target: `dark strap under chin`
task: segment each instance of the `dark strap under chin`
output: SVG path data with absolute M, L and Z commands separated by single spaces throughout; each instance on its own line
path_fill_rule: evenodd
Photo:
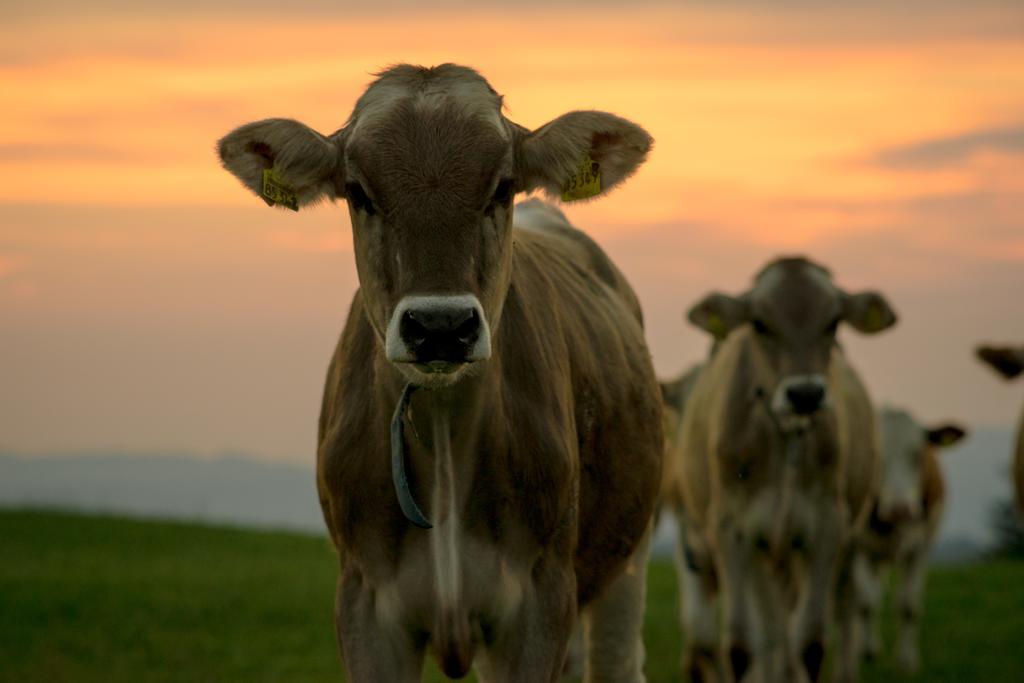
M 391 463 L 392 477 L 399 505 L 406 518 L 414 525 L 421 528 L 429 529 L 433 526 L 417 504 L 411 492 L 406 472 L 406 445 L 404 435 L 405 414 L 412 394 L 416 389 L 415 385 L 409 383 L 404 388 L 393 416 L 390 427 L 391 447 Z

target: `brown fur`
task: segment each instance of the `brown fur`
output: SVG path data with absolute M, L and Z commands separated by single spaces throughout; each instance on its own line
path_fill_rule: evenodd
M 896 603 L 899 619 L 897 656 L 902 667 L 911 672 L 918 668 L 920 659 L 917 642 L 917 626 L 922 608 L 929 551 L 938 533 L 946 496 L 945 484 L 938 460 L 938 448 L 958 442 L 966 433 L 961 427 L 948 424 L 926 430 L 906 411 L 886 407 L 880 414 L 883 437 L 883 481 L 872 497 L 870 522 L 855 538 L 851 585 L 856 587 L 857 611 L 859 615 L 858 642 L 853 647 L 852 656 L 877 655 L 880 650 L 877 619 L 882 603 L 885 570 L 892 567 L 898 570 Z M 856 673 L 856 660 L 848 664 L 852 672 Z
M 702 589 L 707 571 L 718 572 L 726 599 L 724 616 L 731 664 L 746 671 L 755 666 L 766 681 L 790 680 L 800 659 L 811 677 L 818 676 L 831 592 L 840 567 L 844 539 L 866 520 L 869 495 L 877 479 L 877 443 L 873 413 L 868 394 L 834 339 L 836 325 L 842 320 L 863 331 L 875 332 L 895 323 L 895 315 L 877 293 L 847 294 L 834 286 L 827 270 L 803 257 L 775 260 L 756 275 L 754 288 L 737 298 L 713 292 L 689 312 L 689 319 L 712 334 L 716 341 L 714 352 L 697 378 L 684 411 L 680 433 L 670 456 L 682 489 L 681 537 L 687 561 L 679 564 L 683 582 L 694 593 L 684 596 L 684 627 L 702 634 L 688 641 L 685 662 L 696 661 L 701 650 L 717 651 L 717 632 L 706 613 L 715 608 Z M 796 419 L 781 412 L 773 419 L 785 379 L 792 376 L 821 376 L 830 401 L 806 419 L 806 446 L 796 463 L 788 464 L 778 427 Z M 793 630 L 772 626 L 755 635 L 752 630 L 756 624 L 791 624 Z M 695 612 L 685 604 L 689 599 L 704 607 Z
M 367 89 L 346 126 L 326 139 L 294 122 L 262 122 L 229 134 L 220 145 L 224 165 L 254 189 L 262 166 L 274 163 L 284 181 L 308 187 L 331 186 L 324 194 L 348 198 L 360 284 L 328 372 L 320 418 L 317 485 L 323 513 L 341 562 L 335 613 L 339 640 L 351 681 L 414 681 L 425 646 L 432 647 L 445 673 L 456 678 L 478 663 L 484 680 L 549 681 L 557 678 L 578 608 L 588 628 L 588 680 L 636 680 L 640 674 L 645 541 L 659 484 L 663 444 L 660 396 L 643 335 L 639 302 L 620 272 L 594 242 L 568 224 L 561 212 L 535 201 L 520 206 L 523 219 L 513 222 L 512 193 L 537 189 L 557 193 L 585 154 L 601 165 L 602 190 L 612 188 L 642 164 L 652 140 L 641 127 L 609 114 L 574 111 L 531 133 L 500 115 L 501 99 L 476 71 L 452 65 L 429 68 L 400 65 L 385 72 Z M 428 373 L 411 362 L 389 361 L 393 314 L 402 300 L 425 296 L 467 296 L 479 302 L 489 333 L 489 355 L 441 373 Z M 436 528 L 412 528 L 398 507 L 391 478 L 389 423 L 404 384 L 421 386 L 411 397 L 405 425 L 410 487 Z M 305 167 L 290 153 L 264 141 L 296 140 L 319 151 Z M 318 153 L 333 150 L 339 159 L 324 160 Z
M 1024 519 L 1024 415 L 1022 415 L 1019 423 L 1017 436 L 1016 449 L 1014 456 L 1013 471 L 1016 493 L 1016 504 L 1019 515 Z
M 1010 380 L 1019 376 L 1024 370 L 1024 347 L 994 346 L 982 346 L 977 349 L 977 356 L 990 366 L 1005 379 Z M 1019 515 L 1024 519 L 1024 415 L 1023 413 L 1018 426 L 1016 445 L 1011 469 L 1014 482 L 1016 507 Z

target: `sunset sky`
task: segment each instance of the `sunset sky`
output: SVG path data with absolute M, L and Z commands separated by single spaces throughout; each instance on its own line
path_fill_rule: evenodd
M 875 398 L 907 406 L 924 418 L 957 418 L 968 424 L 1010 426 L 1024 403 L 1024 383 L 1006 384 L 972 359 L 972 347 L 982 340 L 1024 342 L 1024 3 L 1016 2 L 832 2 L 563 3 L 373 2 L 352 10 L 326 0 L 301 7 L 262 0 L 157 3 L 42 1 L 5 6 L 0 35 L 0 354 L 0 452 L 93 451 L 240 453 L 262 458 L 311 463 L 324 370 L 357 283 L 346 209 L 328 204 L 294 214 L 268 208 L 218 166 L 214 141 L 240 123 L 271 116 L 294 117 L 327 134 L 341 126 L 372 73 L 395 62 L 474 65 L 505 98 L 508 118 L 533 128 L 571 109 L 612 111 L 644 125 L 657 140 L 649 162 L 625 186 L 600 201 L 565 208 L 571 220 L 598 240 L 629 277 L 643 302 L 655 367 L 666 378 L 702 356 L 708 340 L 682 320 L 682 312 L 709 289 L 740 292 L 763 262 L 782 253 L 804 253 L 831 267 L 840 285 L 883 290 L 902 317 L 894 331 L 870 339 L 842 333 Z

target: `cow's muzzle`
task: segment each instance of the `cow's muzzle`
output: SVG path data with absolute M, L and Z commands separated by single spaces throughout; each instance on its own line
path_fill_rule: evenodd
M 827 384 L 823 376 L 815 374 L 813 375 L 792 375 L 787 377 L 780 382 L 775 392 L 772 408 L 779 414 L 794 414 L 800 416 L 807 416 L 812 415 L 826 405 L 827 393 Z
M 491 351 L 489 327 L 478 299 L 472 295 L 438 295 L 434 296 L 407 296 L 400 301 L 393 314 L 387 330 L 386 355 L 391 362 L 415 364 L 418 370 L 425 373 L 451 373 L 466 364 L 489 358 Z

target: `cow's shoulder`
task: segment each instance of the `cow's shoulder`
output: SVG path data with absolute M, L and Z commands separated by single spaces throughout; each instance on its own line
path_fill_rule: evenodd
M 401 387 L 401 381 L 386 363 L 364 311 L 361 294 L 357 292 L 328 370 L 320 419 L 317 459 L 317 483 L 324 514 L 330 531 L 339 545 L 352 546 L 358 542 L 357 536 L 389 538 L 398 534 L 402 525 L 395 499 L 390 473 L 390 439 L 388 427 Z M 391 545 L 374 540 L 383 549 Z
M 626 299 L 633 312 L 639 319 L 640 315 L 639 303 L 623 275 L 604 251 L 589 235 L 573 226 L 559 209 L 536 198 L 516 205 L 514 224 L 520 239 L 540 244 L 549 258 L 557 260 L 569 268 L 555 268 L 551 274 L 557 278 L 572 274 L 584 281 L 591 281 L 602 284 Z

